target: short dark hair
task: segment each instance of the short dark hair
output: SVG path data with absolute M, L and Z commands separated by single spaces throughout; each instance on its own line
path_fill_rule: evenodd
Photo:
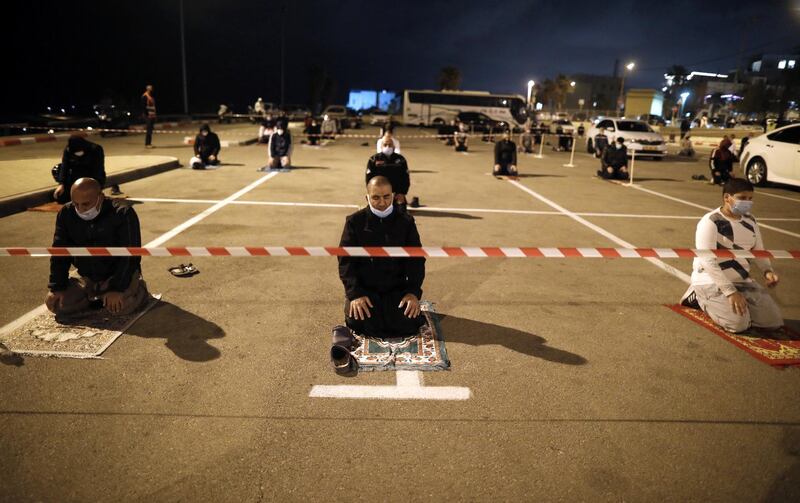
M 737 193 L 748 191 L 754 191 L 754 187 L 752 183 L 745 179 L 741 178 L 731 178 L 723 184 L 723 198 L 725 194 L 733 195 Z

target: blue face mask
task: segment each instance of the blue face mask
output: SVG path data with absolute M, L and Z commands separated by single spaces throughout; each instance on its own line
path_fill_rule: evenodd
M 750 213 L 752 209 L 753 205 L 753 201 L 749 200 L 741 200 L 735 199 L 731 207 L 731 211 L 736 215 L 742 216 Z

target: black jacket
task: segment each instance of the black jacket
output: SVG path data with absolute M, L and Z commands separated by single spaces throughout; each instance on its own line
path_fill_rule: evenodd
M 71 185 L 78 179 L 84 177 L 95 178 L 103 188 L 106 181 L 106 174 L 104 164 L 104 152 L 103 147 L 82 138 L 71 138 L 68 145 L 65 149 L 62 156 L 63 183 L 68 195 Z M 73 151 L 80 149 L 84 154 L 80 156 L 74 155 Z
M 422 295 L 422 285 L 425 274 L 425 258 L 407 258 L 339 257 L 339 276 L 344 285 L 347 300 L 352 300 L 367 295 L 371 292 L 383 293 L 400 290 L 405 294 L 412 293 L 419 299 Z M 375 216 L 368 207 L 360 210 L 347 217 L 339 246 L 422 246 L 414 218 L 405 212 L 400 212 L 396 206 L 390 217 L 382 219 Z
M 365 182 L 369 182 L 370 179 L 377 176 L 383 176 L 390 180 L 394 194 L 408 194 L 410 187 L 410 175 L 406 160 L 402 155 L 393 152 L 391 156 L 387 156 L 382 153 L 377 153 L 370 157 L 367 164 L 365 175 Z
M 220 141 L 217 134 L 210 131 L 206 136 L 199 134 L 196 136 L 194 144 L 194 154 L 201 157 L 206 157 L 211 155 L 218 156 L 221 148 Z
M 84 221 L 77 215 L 72 201 L 63 206 L 57 216 L 53 243 L 53 247 L 94 247 L 141 247 L 140 224 L 134 209 L 124 202 L 104 199 L 99 215 L 91 221 Z M 67 289 L 70 265 L 75 265 L 80 275 L 97 282 L 111 278 L 109 290 L 122 292 L 128 287 L 133 276 L 140 269 L 141 257 L 51 257 L 49 282 L 48 286 L 51 291 L 58 291 Z
M 604 151 L 603 158 L 605 165 L 615 168 L 619 168 L 628 165 L 627 150 L 627 146 L 616 144 L 616 146 L 609 145 Z
M 517 165 L 517 159 L 516 146 L 513 141 L 502 139 L 495 144 L 494 157 L 494 163 L 502 165 Z
M 291 135 L 287 128 L 282 135 L 275 133 L 272 134 L 269 145 L 270 157 L 279 157 L 288 156 L 291 148 Z

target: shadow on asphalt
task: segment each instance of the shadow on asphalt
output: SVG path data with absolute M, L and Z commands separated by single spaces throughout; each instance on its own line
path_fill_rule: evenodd
M 521 173 L 516 176 L 519 178 L 530 178 L 551 177 L 555 177 L 562 178 L 566 176 L 566 175 L 544 174 L 522 173 Z
M 413 216 L 418 217 L 431 217 L 454 218 L 472 220 L 482 219 L 482 217 L 463 213 L 440 211 L 427 211 L 423 209 L 416 209 L 410 212 Z
M 438 173 L 438 171 L 428 170 L 409 170 L 410 173 Z
M 162 338 L 166 340 L 165 345 L 177 356 L 187 361 L 200 362 L 209 361 L 220 357 L 220 351 L 208 343 L 209 339 L 223 338 L 225 334 L 221 327 L 214 323 L 200 317 L 168 302 L 161 301 L 149 312 L 139 320 L 127 331 L 129 335 L 146 338 Z
M 588 361 L 583 357 L 573 353 L 548 346 L 546 339 L 536 335 L 507 327 L 441 314 L 440 321 L 444 338 L 447 343 L 462 343 L 475 346 L 486 345 L 500 345 L 517 352 L 556 363 L 571 365 L 584 365 Z
M 292 165 L 290 170 L 302 170 L 306 169 L 311 170 L 326 170 L 331 169 L 330 167 L 320 166 L 298 166 Z

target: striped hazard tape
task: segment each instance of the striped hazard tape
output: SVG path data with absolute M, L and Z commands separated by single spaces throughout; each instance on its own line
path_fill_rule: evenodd
M 297 257 L 302 256 L 321 257 L 334 256 L 371 257 L 462 257 L 481 258 L 486 257 L 529 258 L 723 258 L 752 259 L 756 258 L 779 259 L 800 259 L 800 250 L 728 250 L 724 249 L 708 250 L 676 248 L 604 248 L 546 247 L 148 247 L 0 247 L 0 256 L 26 256 L 35 257 L 58 256 L 104 257 L 119 256 L 208 256 L 219 257 L 226 256 L 243 257 L 288 256 Z

